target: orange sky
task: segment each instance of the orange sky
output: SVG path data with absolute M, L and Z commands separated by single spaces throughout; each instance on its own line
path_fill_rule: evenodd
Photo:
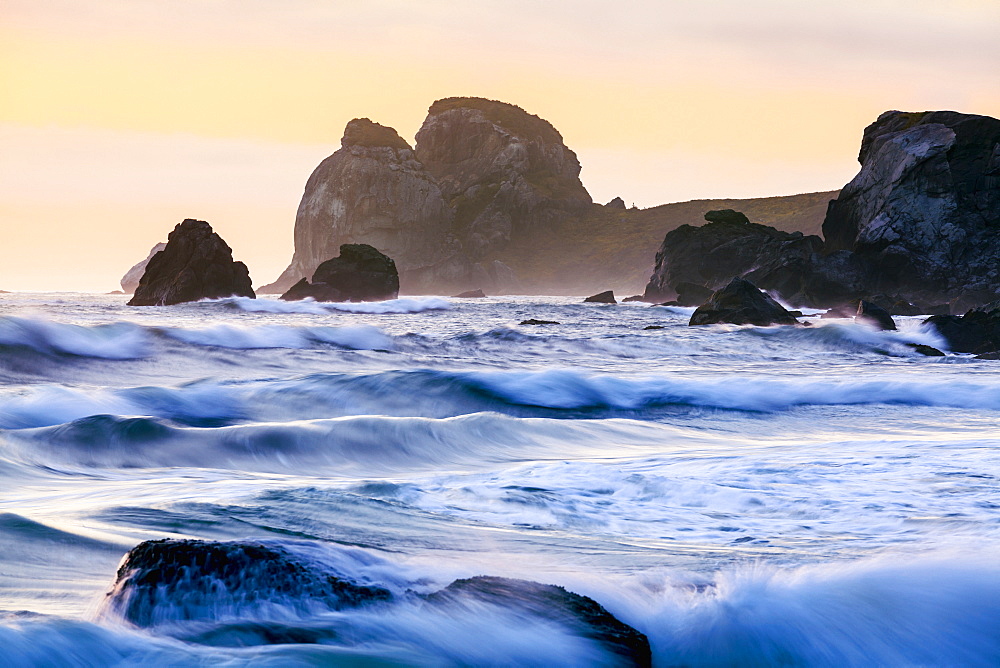
M 986 1 L 866 0 L 819 3 L 785 0 L 550 1 L 258 0 L 1 0 L 0 7 L 0 289 L 111 290 L 123 272 L 184 217 L 207 218 L 249 266 L 256 285 L 272 280 L 290 259 L 295 206 L 311 168 L 338 147 L 343 127 L 352 117 L 367 116 L 412 138 L 432 100 L 452 95 L 477 95 L 515 103 L 551 121 L 581 158 L 584 183 L 599 202 L 619 195 L 641 206 L 698 198 L 762 196 L 838 188 L 854 175 L 861 129 L 884 109 L 949 109 L 1000 116 L 1000 2 Z

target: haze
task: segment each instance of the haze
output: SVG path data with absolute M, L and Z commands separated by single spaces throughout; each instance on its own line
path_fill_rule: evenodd
M 111 291 L 124 271 L 185 216 L 207 219 L 249 266 L 255 285 L 274 280 L 291 255 L 293 216 L 307 176 L 320 160 L 338 148 L 343 126 L 354 116 L 393 126 L 410 142 L 433 99 L 467 94 L 512 102 L 552 122 L 583 162 L 583 181 L 597 202 L 619 196 L 642 207 L 697 198 L 763 196 L 836 189 L 853 177 L 861 130 L 885 109 L 946 109 L 1000 116 L 1000 4 L 993 1 L 938 2 L 882 0 L 809 3 L 776 0 L 607 2 L 447 1 L 287 2 L 201 0 L 107 2 L 4 0 L 0 5 L 0 214 L 0 289 Z

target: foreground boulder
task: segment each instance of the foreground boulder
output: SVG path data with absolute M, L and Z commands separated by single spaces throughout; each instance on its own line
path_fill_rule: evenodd
M 106 609 L 139 627 L 186 620 L 214 620 L 220 611 L 226 615 L 253 617 L 274 606 L 292 607 L 309 603 L 335 610 L 391 600 L 392 594 L 386 588 L 358 584 L 324 572 L 281 547 L 267 544 L 164 539 L 144 542 L 129 551 L 118 570 L 116 581 L 106 600 Z
M 613 291 L 609 290 L 588 297 L 584 299 L 584 303 L 594 303 L 617 304 Z
M 955 352 L 985 354 L 1000 352 L 1000 300 L 969 311 L 961 317 L 952 315 L 938 315 L 930 317 L 924 322 L 933 326 L 946 340 L 950 349 Z
M 624 664 L 643 667 L 651 665 L 651 648 L 645 635 L 620 621 L 593 599 L 568 591 L 563 587 L 516 579 L 484 576 L 455 580 L 446 588 L 427 597 L 428 601 L 437 605 L 460 606 L 471 603 L 496 605 L 506 611 L 524 613 L 567 627 L 581 636 L 598 642 L 607 650 L 621 658 Z
M 797 320 L 791 313 L 751 283 L 735 276 L 728 285 L 714 293 L 709 299 L 692 314 L 689 326 L 725 323 L 741 325 L 748 324 L 762 326 L 777 324 L 796 324 Z
M 141 278 L 150 259 L 160 251 L 166 247 L 166 243 L 161 242 L 154 246 L 146 258 L 129 269 L 119 282 L 124 293 L 130 294 L 134 293 L 139 284 Z
M 340 255 L 324 262 L 317 268 L 310 283 L 303 278 L 280 298 L 291 301 L 311 297 L 319 301 L 379 301 L 397 298 L 399 289 L 399 279 L 394 260 L 368 244 L 345 244 L 340 247 Z
M 233 259 L 231 249 L 206 221 L 187 219 L 177 225 L 169 235 L 166 247 L 151 257 L 128 305 L 133 306 L 166 305 L 216 298 L 235 296 L 255 297 L 246 265 Z

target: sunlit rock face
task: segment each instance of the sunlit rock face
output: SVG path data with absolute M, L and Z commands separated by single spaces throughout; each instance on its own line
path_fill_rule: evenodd
M 907 113 L 889 110 L 865 129 L 859 157 L 862 169 L 830 205 L 823 227 L 827 251 L 846 250 L 853 252 L 872 269 L 872 292 L 904 295 L 920 302 L 956 301 L 956 310 L 994 300 L 1000 283 L 1000 119 L 945 111 Z
M 166 242 L 161 242 L 154 246 L 146 258 L 129 269 L 120 281 L 122 291 L 128 294 L 134 293 L 137 288 L 148 263 L 152 258 L 155 255 L 166 247 Z
M 413 150 L 394 130 L 365 119 L 356 119 L 347 124 L 340 149 L 323 161 L 310 176 L 297 212 L 294 235 L 295 249 L 291 264 L 276 282 L 261 289 L 270 292 L 283 291 L 301 279 L 310 277 L 322 262 L 338 256 L 341 245 L 347 243 L 366 243 L 395 259 L 401 275 L 418 277 L 430 273 L 457 273 L 454 265 L 461 267 L 460 244 L 451 230 L 452 214 L 431 174 L 415 159 Z
M 395 259 L 403 292 L 451 292 L 479 285 L 494 293 L 516 289 L 518 279 L 496 256 L 517 234 L 585 212 L 592 201 L 579 179 L 580 163 L 551 124 L 513 105 L 477 98 L 451 98 L 435 102 L 416 137 L 414 150 L 392 129 L 361 118 L 349 122 L 340 149 L 321 163 L 309 179 L 296 216 L 294 258 L 277 282 L 261 289 L 268 292 L 283 291 L 302 278 L 310 276 L 321 262 L 336 256 L 341 243 L 365 243 Z

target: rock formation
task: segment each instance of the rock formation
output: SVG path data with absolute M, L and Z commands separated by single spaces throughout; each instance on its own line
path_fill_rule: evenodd
M 120 282 L 123 292 L 129 294 L 134 293 L 139 284 L 141 278 L 150 259 L 157 253 L 165 248 L 166 244 L 162 242 L 155 245 L 145 259 L 135 265 L 125 273 Z
M 727 323 L 740 325 L 747 324 L 762 326 L 777 324 L 796 324 L 797 320 L 791 313 L 751 283 L 735 276 L 726 286 L 713 294 L 710 299 L 692 314 L 689 325 L 701 325 Z
M 946 340 L 950 349 L 955 352 L 986 354 L 1000 352 L 1000 300 L 970 310 L 961 317 L 952 315 L 939 315 L 928 318 L 925 323 L 932 325 Z
M 454 295 L 453 298 L 473 299 L 476 298 L 485 298 L 486 294 L 480 289 L 473 290 L 467 291 Z
M 823 227 L 827 251 L 852 251 L 869 272 L 869 292 L 900 295 L 912 302 L 927 304 L 955 301 L 955 310 L 995 300 L 1000 289 L 1000 119 L 946 111 L 907 113 L 889 110 L 865 129 L 859 156 L 861 170 L 830 205 Z
M 517 288 L 510 268 L 496 257 L 514 235 L 584 212 L 592 203 L 579 178 L 580 164 L 551 124 L 513 105 L 477 98 L 448 98 L 434 103 L 417 135 L 414 150 L 394 130 L 361 118 L 348 123 L 340 149 L 321 163 L 308 180 L 295 220 L 295 253 L 290 265 L 276 282 L 260 290 L 281 292 L 308 275 L 342 243 L 367 243 L 382 249 L 397 261 L 402 282 L 408 292 L 449 292 L 464 285 L 480 283 L 493 292 Z
M 177 225 L 169 235 L 165 248 L 151 257 L 128 306 L 168 305 L 205 299 L 235 296 L 255 297 L 245 264 L 233 260 L 231 249 L 206 221 L 187 219 Z
M 607 207 L 605 208 L 614 209 L 625 210 L 627 209 L 626 205 L 624 201 L 621 197 L 615 197 L 603 206 Z
M 613 291 L 607 290 L 588 297 L 583 300 L 586 303 L 617 304 Z
M 896 325 L 888 311 L 881 307 L 866 300 L 860 300 L 855 318 L 855 322 L 862 322 L 877 327 L 878 329 L 890 331 L 897 329 Z
M 340 246 L 340 256 L 322 262 L 313 274 L 311 284 L 304 277 L 280 298 L 291 301 L 311 297 L 319 301 L 378 301 L 397 298 L 399 289 L 399 278 L 394 260 L 369 245 L 365 244 L 345 244 Z

